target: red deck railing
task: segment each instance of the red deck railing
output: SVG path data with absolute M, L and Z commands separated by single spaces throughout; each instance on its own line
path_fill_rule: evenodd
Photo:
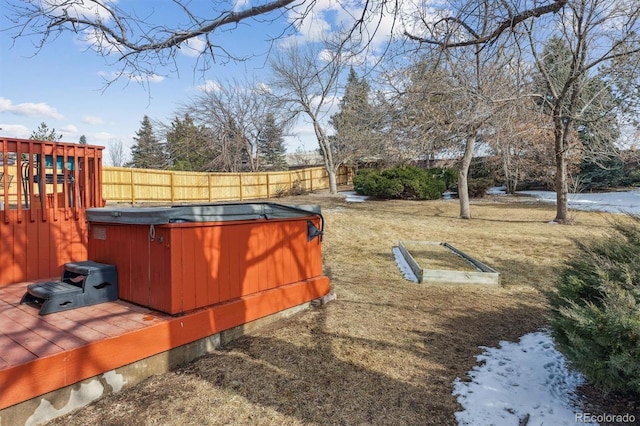
M 102 147 L 96 146 L 54 142 L 4 138 L 0 138 L 0 286 L 14 283 L 58 276 L 61 272 L 63 264 L 72 260 L 87 259 L 88 230 L 84 208 L 103 206 L 102 191 Z

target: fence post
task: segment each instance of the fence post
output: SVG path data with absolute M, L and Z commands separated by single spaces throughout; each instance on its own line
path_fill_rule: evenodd
M 266 172 L 266 177 L 267 193 L 267 197 L 268 199 L 271 198 L 270 193 L 270 176 L 268 172 Z
M 242 178 L 242 174 L 240 173 L 238 174 L 239 182 L 239 196 L 241 202 L 243 199 L 243 189 Z
M 212 174 L 210 173 L 209 172 L 207 176 L 208 180 L 208 198 L 209 202 L 212 202 L 213 199 L 212 194 Z
M 130 169 L 130 173 L 131 189 L 131 203 L 134 204 L 135 204 L 135 185 L 134 180 L 135 176 L 134 169 Z
M 170 195 L 171 203 L 174 204 L 175 200 L 175 174 L 174 172 L 170 172 Z

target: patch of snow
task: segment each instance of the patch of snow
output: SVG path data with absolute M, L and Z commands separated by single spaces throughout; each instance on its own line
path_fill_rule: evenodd
M 369 199 L 369 196 L 360 195 L 358 194 L 354 191 L 343 191 L 339 193 L 346 196 L 346 202 L 364 202 Z
M 418 279 L 402 254 L 398 247 L 393 247 L 392 251 L 397 265 L 406 280 L 417 283 Z
M 463 381 L 458 378 L 454 381 L 454 394 L 464 410 L 455 414 L 459 425 L 492 425 L 496 426 L 525 424 L 530 425 L 575 425 L 582 413 L 571 405 L 576 400 L 575 389 L 584 382 L 583 376 L 569 369 L 566 360 L 562 354 L 556 350 L 548 332 L 537 332 L 524 335 L 518 343 L 502 341 L 499 348 L 482 347 L 485 351 L 476 358 L 481 364 L 475 367 L 469 372 L 470 382 Z M 579 421 L 582 424 L 598 424 Z
M 593 211 L 597 211 L 613 213 L 625 213 L 640 214 L 640 190 L 632 190 L 628 191 L 591 193 L 576 193 L 568 195 L 568 206 L 576 210 Z M 554 204 L 556 203 L 556 193 L 552 191 L 535 191 L 522 191 L 517 193 L 534 197 L 544 202 Z
M 486 192 L 486 194 L 491 195 L 506 195 L 506 188 L 505 186 L 501 186 L 499 187 L 493 187 L 489 188 Z
M 442 194 L 442 198 L 445 200 L 451 200 L 455 198 L 453 197 L 457 197 L 457 192 L 446 191 Z

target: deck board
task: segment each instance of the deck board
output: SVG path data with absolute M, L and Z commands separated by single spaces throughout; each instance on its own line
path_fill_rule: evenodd
M 323 276 L 301 281 L 190 312 L 180 316 L 173 316 L 120 300 L 40 316 L 36 307 L 18 304 L 29 282 L 0 287 L 0 390 L 0 410 L 10 406 L 171 349 L 320 297 L 328 293 L 330 286 L 328 278 Z
M 159 316 L 151 314 L 151 320 L 145 317 L 152 313 L 149 309 L 119 301 L 84 307 L 41 316 L 37 307 L 26 305 L 20 305 L 20 300 L 30 282 L 0 287 L 0 358 L 0 369 L 7 368 L 40 358 L 84 346 L 88 344 L 136 330 L 141 329 L 161 321 Z

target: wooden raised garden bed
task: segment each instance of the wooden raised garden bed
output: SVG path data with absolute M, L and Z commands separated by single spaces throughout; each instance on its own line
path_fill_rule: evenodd
M 470 284 L 499 285 L 499 273 L 483 263 L 445 242 L 427 241 L 400 241 L 398 248 L 420 283 L 443 284 Z

